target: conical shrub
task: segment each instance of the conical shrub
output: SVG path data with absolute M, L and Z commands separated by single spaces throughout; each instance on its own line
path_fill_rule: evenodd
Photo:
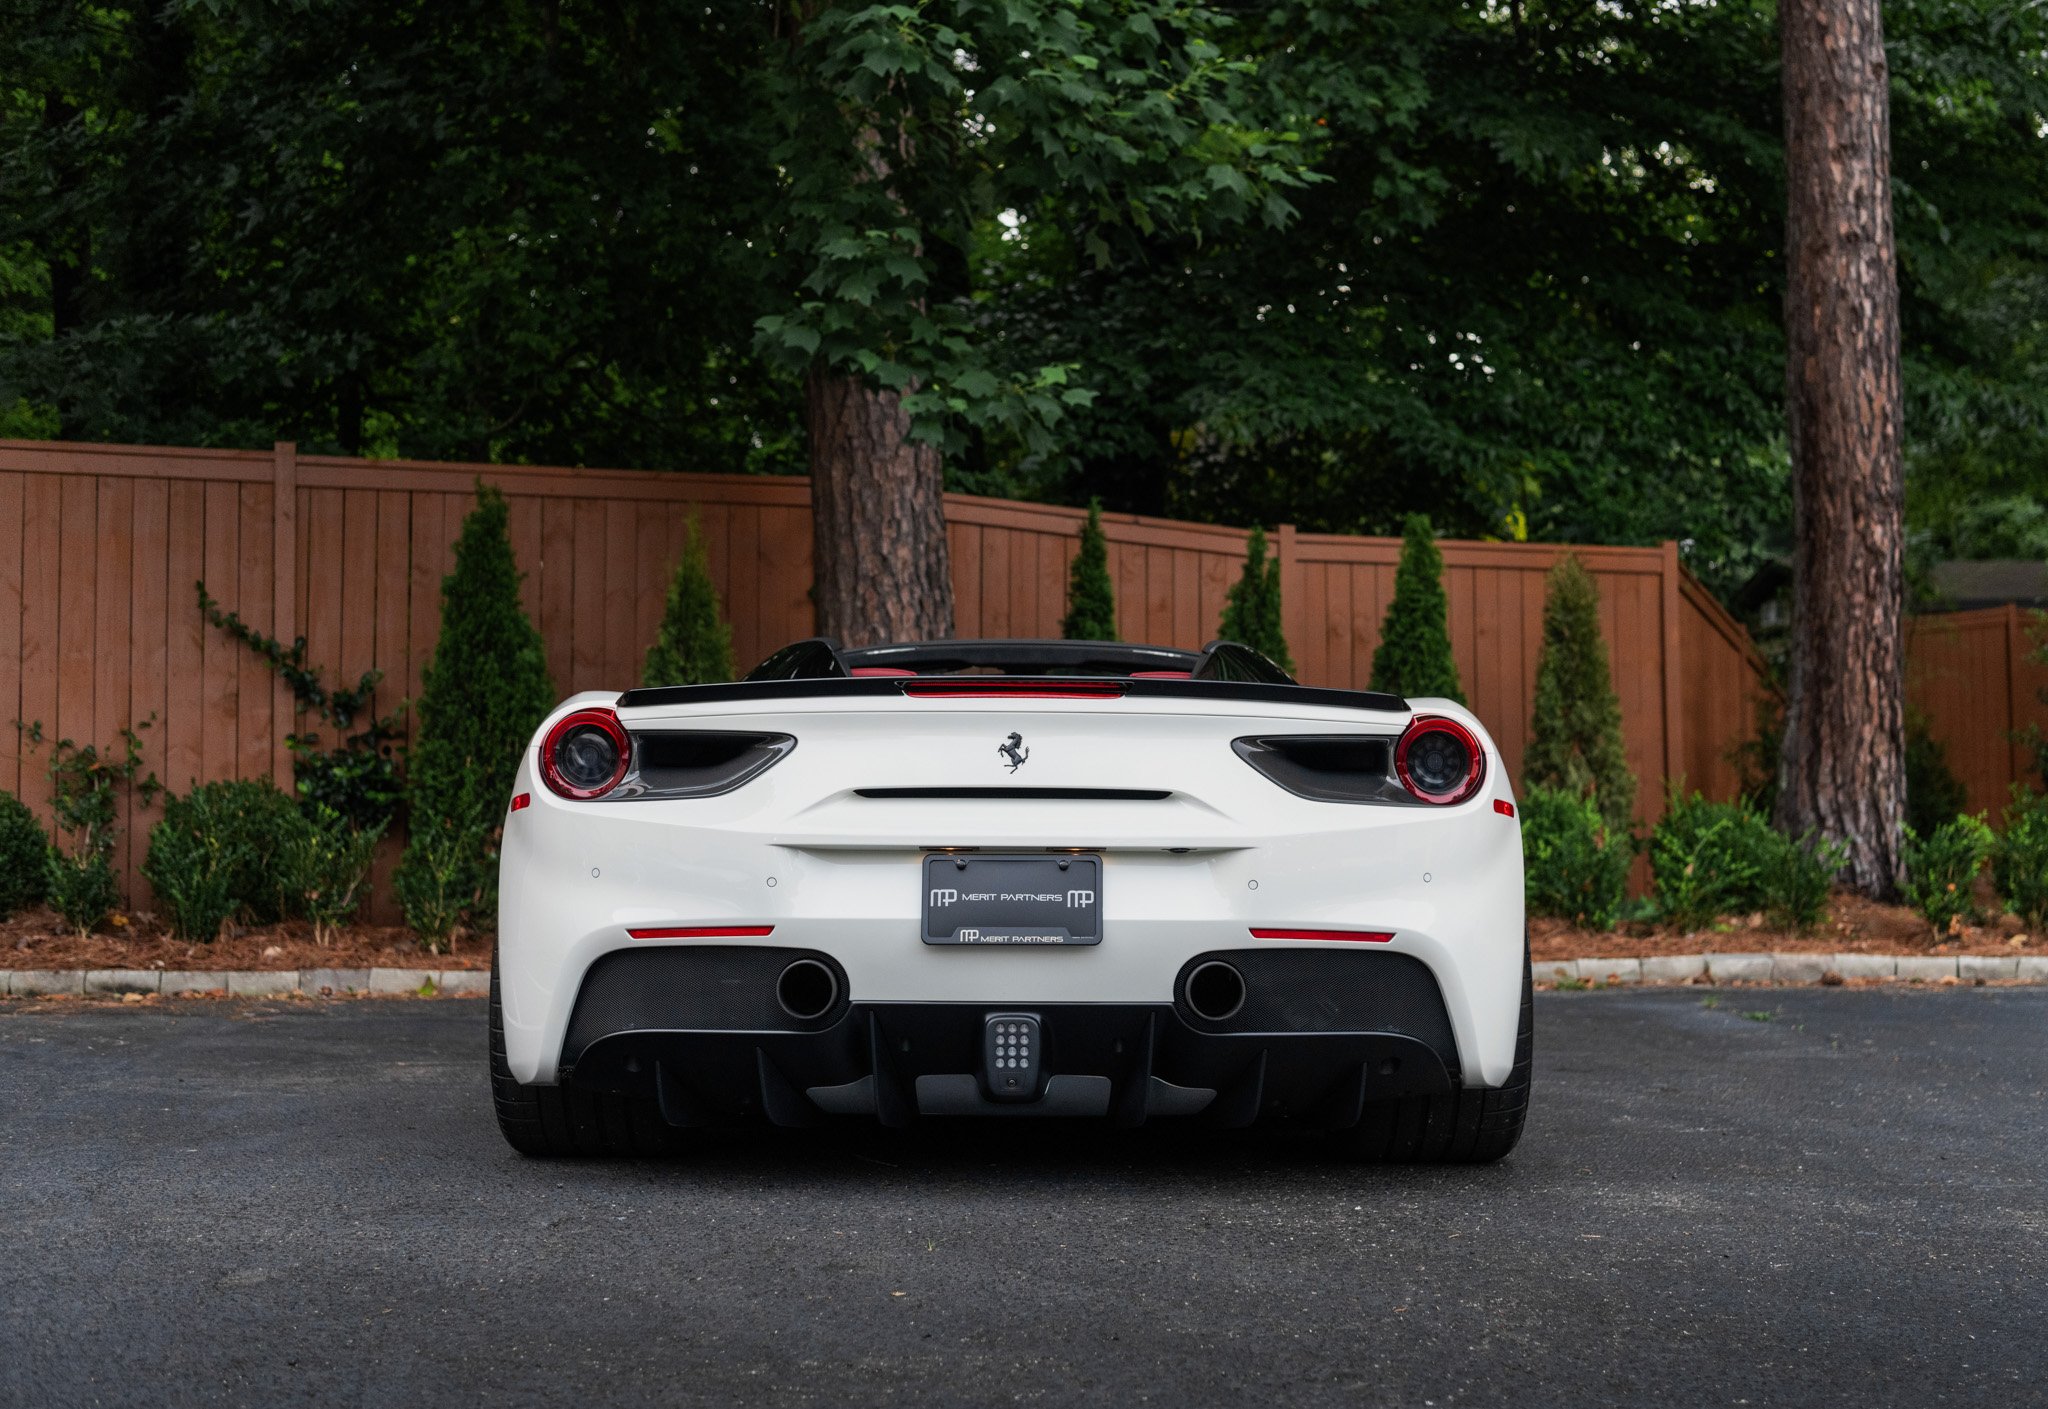
M 1612 838 L 1626 836 L 1633 816 L 1637 781 L 1627 764 L 1619 700 L 1612 683 L 1607 647 L 1600 627 L 1598 585 L 1573 555 L 1565 555 L 1548 575 L 1541 653 L 1536 676 L 1531 736 L 1524 757 L 1524 783 L 1561 790 L 1593 801 Z
M 409 840 L 394 881 L 409 924 L 437 951 L 464 931 L 495 930 L 499 838 L 521 752 L 554 700 L 540 636 L 520 605 L 518 573 L 507 533 L 508 509 L 502 493 L 479 482 L 477 505 L 465 520 L 456 547 L 454 571 L 443 581 L 441 631 L 416 710 L 416 726 L 408 761 Z
M 1394 595 L 1382 624 L 1380 641 L 1373 657 L 1370 688 L 1407 697 L 1439 697 L 1466 703 L 1448 636 L 1446 593 L 1442 583 L 1443 564 L 1428 517 L 1410 514 L 1404 521 L 1404 543 L 1397 570 Z
M 1107 543 L 1101 520 L 1100 499 L 1092 500 L 1080 536 L 1079 548 L 1070 568 L 1066 615 L 1061 624 L 1064 639 L 1117 641 L 1114 592 L 1108 566 Z
M 645 656 L 641 684 L 651 686 L 720 683 L 732 680 L 735 674 L 731 629 L 722 616 L 720 599 L 713 584 L 694 514 L 687 524 L 685 545 L 668 585 L 664 613 L 655 641 Z
M 1248 538 L 1246 559 L 1239 581 L 1230 588 L 1220 625 L 1220 637 L 1254 648 L 1291 675 L 1294 668 L 1282 626 L 1282 592 L 1278 554 L 1267 557 L 1267 540 L 1263 528 L 1254 528 Z

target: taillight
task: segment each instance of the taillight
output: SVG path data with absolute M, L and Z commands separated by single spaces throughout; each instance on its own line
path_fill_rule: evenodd
M 1485 777 L 1485 756 L 1474 733 L 1458 721 L 1439 716 L 1417 716 L 1398 740 L 1394 752 L 1395 769 L 1403 786 L 1416 798 L 1433 805 L 1451 805 L 1467 800 L 1478 790 Z
M 612 791 L 625 779 L 631 763 L 631 740 L 613 710 L 600 708 L 575 711 L 554 724 L 543 740 L 540 752 L 541 773 L 547 786 L 559 796 L 576 800 L 596 799 Z

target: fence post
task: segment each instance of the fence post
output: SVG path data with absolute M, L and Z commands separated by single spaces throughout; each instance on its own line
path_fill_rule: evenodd
M 1684 685 L 1680 645 L 1682 621 L 1681 575 L 1682 571 L 1677 541 L 1665 540 L 1661 546 L 1663 666 L 1664 770 L 1667 782 L 1681 777 L 1684 772 Z
M 297 558 L 296 517 L 296 442 L 278 441 L 273 445 L 273 593 L 272 636 L 288 648 L 299 634 L 296 595 Z M 295 697 L 281 675 L 275 675 L 273 709 L 273 782 L 288 794 L 295 791 L 292 753 L 284 740 L 296 728 Z
M 2005 736 L 2009 740 L 2006 785 L 2008 793 L 2012 784 L 2023 780 L 2027 770 L 2024 747 L 2017 737 L 2026 712 L 2023 697 L 2025 643 L 2017 603 L 2006 603 L 2005 607 L 2007 692 L 2006 699 L 2007 718 Z

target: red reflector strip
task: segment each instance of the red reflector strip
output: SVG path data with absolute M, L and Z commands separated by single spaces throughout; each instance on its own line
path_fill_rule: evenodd
M 1496 799 L 1493 805 L 1497 814 L 1511 818 L 1515 817 L 1515 808 L 1512 802 Z
M 982 679 L 971 681 L 921 681 L 903 686 L 904 694 L 914 698 L 969 699 L 989 698 L 1104 699 L 1119 698 L 1126 692 L 1122 683 L 1110 682 L 1049 685 L 1027 682 L 1012 684 Z
M 511 798 L 510 811 L 515 812 L 526 809 L 531 803 L 531 793 L 521 793 Z
M 1254 928 L 1249 931 L 1253 938 L 1267 940 L 1336 941 L 1378 943 L 1391 941 L 1394 936 L 1392 932 L 1281 928 Z
M 712 926 L 680 926 L 637 928 L 628 928 L 628 935 L 635 939 L 659 939 L 733 937 L 755 938 L 769 936 L 773 931 L 773 925 L 716 925 Z

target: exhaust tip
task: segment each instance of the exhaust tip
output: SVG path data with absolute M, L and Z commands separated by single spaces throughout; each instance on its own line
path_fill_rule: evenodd
M 822 1017 L 834 1007 L 839 997 L 839 982 L 833 970 L 817 960 L 805 958 L 790 963 L 778 977 L 775 990 L 778 1003 L 785 1013 L 796 1020 L 807 1021 Z
M 1184 997 L 1188 1007 L 1200 1018 L 1214 1022 L 1224 1021 L 1236 1015 L 1244 1005 L 1246 994 L 1245 980 L 1237 968 L 1226 962 L 1212 960 L 1199 965 L 1188 975 L 1184 985 Z

